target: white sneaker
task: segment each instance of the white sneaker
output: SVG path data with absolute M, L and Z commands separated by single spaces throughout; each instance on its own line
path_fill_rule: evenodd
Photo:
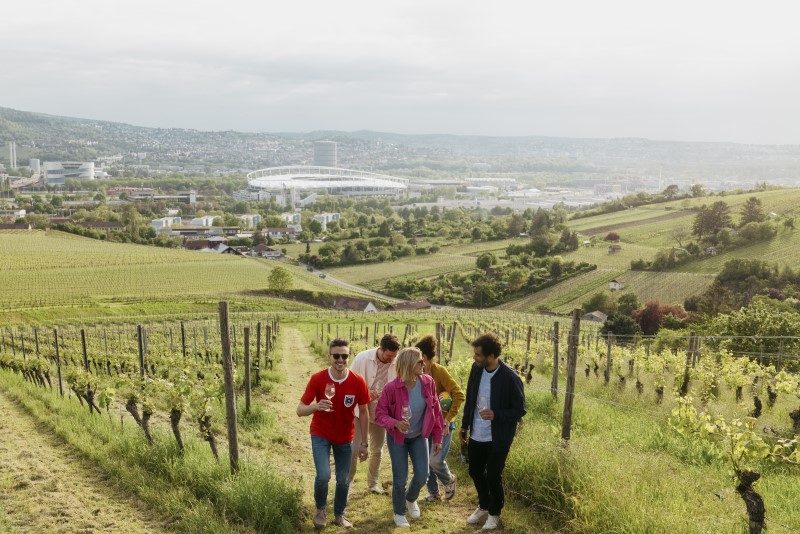
M 407 510 L 409 514 L 412 519 L 418 519 L 421 514 L 420 509 L 416 501 L 410 502 L 411 501 L 406 501 Z
M 409 523 L 404 515 L 399 515 L 395 514 L 394 516 L 394 520 L 395 524 L 398 528 L 410 528 L 410 524 Z
M 467 520 L 468 524 L 474 525 L 479 523 L 479 521 L 488 515 L 488 511 L 478 507 L 469 517 Z
M 499 528 L 499 524 L 500 516 L 489 515 L 482 529 L 485 530 L 493 530 Z

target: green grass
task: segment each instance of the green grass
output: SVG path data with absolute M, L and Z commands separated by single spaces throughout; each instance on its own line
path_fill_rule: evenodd
M 733 478 L 728 465 L 701 445 L 684 439 L 667 427 L 671 404 L 656 406 L 648 395 L 639 400 L 630 386 L 627 391 L 601 386 L 601 380 L 578 378 L 576 389 L 581 395 L 575 398 L 572 438 L 567 450 L 559 446 L 557 432 L 561 421 L 562 401 L 554 402 L 547 391 L 549 380 L 537 374 L 528 390 L 528 413 L 507 464 L 506 485 L 514 492 L 524 495 L 535 509 L 552 521 L 554 527 L 572 532 L 746 532 L 746 516 L 744 504 L 734 490 Z M 800 493 L 800 473 L 797 468 L 764 466 L 762 480 L 756 485 L 767 505 L 767 523 L 774 531 L 784 532 L 783 524 L 795 533 L 800 527 L 800 517 L 795 511 Z M 749 408 L 726 400 L 711 407 L 713 411 L 741 415 Z
M 406 275 L 412 275 L 420 277 L 433 276 L 446 273 L 467 270 L 475 267 L 475 258 L 465 255 L 439 253 L 429 255 L 409 257 L 390 262 L 359 265 L 329 269 L 328 271 L 332 276 L 351 283 L 366 285 L 373 287 L 377 285 L 382 286 L 388 279 Z
M 517 311 L 533 311 L 542 306 L 552 310 L 562 310 L 569 311 L 571 303 L 575 303 L 579 306 L 586 296 L 606 286 L 610 280 L 624 273 L 620 270 L 597 269 L 593 271 L 577 276 L 542 291 L 537 292 L 517 300 L 501 305 L 502 309 Z
M 148 447 L 139 430 L 130 422 L 122 429 L 119 422 L 103 416 L 92 416 L 72 399 L 61 399 L 55 394 L 23 382 L 21 377 L 2 371 L 0 375 L 0 388 L 64 441 L 106 472 L 119 484 L 175 520 L 176 529 L 181 531 L 219 533 L 241 530 L 239 524 L 256 531 L 295 532 L 302 518 L 301 491 L 281 479 L 267 466 L 248 458 L 243 459 L 240 474 L 231 476 L 227 462 L 215 462 L 206 445 L 195 438 L 192 432 L 183 432 L 187 450 L 181 455 L 171 438 L 157 434 L 156 445 Z M 226 451 L 221 446 L 220 456 L 225 459 Z
M 800 261 L 800 230 L 788 231 L 781 228 L 777 236 L 769 241 L 735 249 L 729 252 L 706 258 L 677 267 L 677 271 L 696 273 L 715 273 L 721 271 L 725 263 L 733 258 L 757 259 L 785 266 L 796 267 Z

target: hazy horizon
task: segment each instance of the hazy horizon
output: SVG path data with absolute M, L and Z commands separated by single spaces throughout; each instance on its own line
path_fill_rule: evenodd
M 507 137 L 630 138 L 682 142 L 729 142 L 749 144 L 800 144 L 796 118 L 800 115 L 800 34 L 794 31 L 794 5 L 778 1 L 753 9 L 752 4 L 724 2 L 679 2 L 659 7 L 624 1 L 603 3 L 573 2 L 542 6 L 514 2 L 495 5 L 473 2 L 407 2 L 392 6 L 358 1 L 335 3 L 297 2 L 290 5 L 256 5 L 234 0 L 222 5 L 208 1 L 161 4 L 150 0 L 109 4 L 93 0 L 74 5 L 47 0 L 5 7 L 6 28 L 0 36 L 0 105 L 20 110 L 153 127 L 246 132 L 299 133 L 325 130 L 355 132 L 364 130 L 413 135 L 445 134 Z

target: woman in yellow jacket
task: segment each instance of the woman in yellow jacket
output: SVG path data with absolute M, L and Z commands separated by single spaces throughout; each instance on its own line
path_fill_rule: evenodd
M 444 435 L 441 449 L 438 454 L 431 454 L 429 463 L 430 471 L 427 486 L 429 494 L 426 498 L 427 501 L 435 501 L 440 499 L 438 481 L 441 481 L 445 489 L 444 497 L 448 500 L 454 496 L 456 487 L 456 476 L 451 472 L 446 460 L 451 443 L 452 434 L 455 427 L 455 419 L 461 406 L 465 399 L 463 391 L 449 373 L 446 368 L 435 362 L 436 348 L 436 338 L 432 335 L 428 335 L 420 339 L 416 346 L 423 354 L 425 373 L 430 375 L 434 380 L 437 394 L 440 396 L 445 424 Z

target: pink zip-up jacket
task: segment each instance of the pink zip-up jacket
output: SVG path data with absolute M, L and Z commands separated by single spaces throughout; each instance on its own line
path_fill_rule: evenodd
M 397 444 L 403 444 L 405 435 L 394 427 L 398 420 L 402 420 L 402 408 L 409 404 L 409 394 L 402 379 L 398 376 L 384 387 L 376 408 L 375 423 L 387 430 Z M 422 373 L 418 378 L 422 387 L 422 395 L 427 407 L 424 413 L 421 436 L 427 438 L 431 437 L 434 444 L 442 444 L 444 422 L 438 397 L 436 393 L 435 382 L 431 376 Z

